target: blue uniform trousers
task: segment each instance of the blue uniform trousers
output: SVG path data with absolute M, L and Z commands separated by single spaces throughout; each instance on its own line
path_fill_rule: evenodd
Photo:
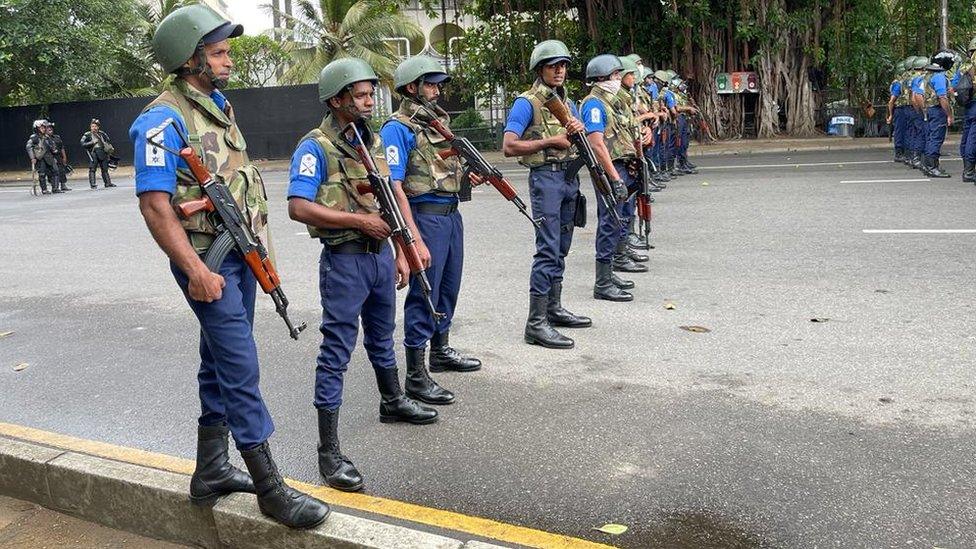
M 893 146 L 897 149 L 905 149 L 909 148 L 908 143 L 908 132 L 909 114 L 910 106 L 904 105 L 902 106 L 896 106 L 893 111 L 892 118 L 892 134 Z
M 662 150 L 663 148 L 662 137 L 660 133 L 655 133 L 655 140 L 653 145 L 647 153 L 646 155 L 659 170 L 663 167 L 663 154 Z
M 965 109 L 964 121 L 960 145 L 960 153 L 963 158 L 971 162 L 976 162 L 976 99 L 968 103 Z
M 447 215 L 423 213 L 418 212 L 417 206 L 412 204 L 412 211 L 415 223 L 431 255 L 432 263 L 426 272 L 432 287 L 432 301 L 437 311 L 446 315 L 436 326 L 426 303 L 419 283 L 415 276 L 411 278 L 410 287 L 404 305 L 404 345 L 409 348 L 424 348 L 434 333 L 445 333 L 450 329 L 461 286 L 464 248 L 463 243 L 463 222 L 459 210 Z
M 928 157 L 935 158 L 939 158 L 942 145 L 945 139 L 947 130 L 947 115 L 940 105 L 927 108 L 927 134 L 924 153 Z
M 171 271 L 200 324 L 199 352 L 201 361 L 198 374 L 199 396 L 201 403 L 200 425 L 212 426 L 226 421 L 239 450 L 247 450 L 258 446 L 267 440 L 275 430 L 271 417 L 263 401 L 259 388 L 259 366 L 256 347 L 252 333 L 256 288 L 256 279 L 237 252 L 230 252 L 219 270 L 225 281 L 221 298 L 211 303 L 196 301 L 190 298 L 188 292 L 188 278 L 176 265 L 171 263 Z
M 912 151 L 921 155 L 924 151 L 925 137 L 925 122 L 922 114 L 914 108 L 910 106 L 909 111 L 909 146 Z
M 596 251 L 596 261 L 603 263 L 610 263 L 619 241 L 626 233 L 627 222 L 625 204 L 616 204 L 616 209 L 623 221 L 623 230 L 618 227 L 608 211 L 604 206 L 602 200 L 597 199 L 598 223 L 595 245 Z M 615 161 L 614 164 L 625 185 L 629 187 L 633 184 L 633 179 L 627 171 L 625 163 L 621 161 Z
M 575 178 L 571 181 L 566 180 L 565 166 L 560 166 L 555 172 L 551 163 L 530 170 L 529 177 L 530 199 L 533 218 L 542 218 L 541 227 L 536 229 L 535 234 L 536 251 L 534 255 L 530 276 L 530 294 L 537 296 L 547 296 L 553 283 L 562 281 L 565 268 L 565 258 L 568 254 L 572 243 L 577 196 L 579 192 L 579 179 Z
M 668 123 L 663 131 L 667 134 L 665 139 L 662 139 L 661 149 L 662 155 L 662 163 L 666 166 L 674 158 L 676 138 L 676 126 L 672 123 Z
M 375 369 L 396 368 L 396 360 L 393 348 L 393 333 L 395 328 L 396 292 L 393 253 L 388 245 L 383 245 L 379 253 L 332 253 L 328 246 L 323 246 L 319 265 L 321 303 L 323 312 L 320 330 L 323 336 L 317 361 L 314 407 L 334 410 L 340 407 L 342 400 L 343 376 L 347 369 L 351 354 L 356 344 L 361 319 L 364 338 L 363 342 L 368 358 Z

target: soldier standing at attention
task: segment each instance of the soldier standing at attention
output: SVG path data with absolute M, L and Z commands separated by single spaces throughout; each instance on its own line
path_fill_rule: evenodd
M 888 104 L 888 114 L 885 122 L 892 126 L 892 138 L 894 149 L 894 162 L 904 162 L 907 149 L 906 145 L 907 139 L 906 133 L 908 118 L 909 100 L 910 92 L 902 88 L 902 81 L 905 76 L 908 58 L 896 64 L 895 77 L 889 87 L 890 94 Z
M 912 158 L 908 165 L 913 168 L 922 170 L 926 136 L 925 109 L 923 96 L 914 92 L 922 86 L 922 80 L 925 75 L 924 68 L 929 64 L 928 57 L 916 56 L 912 64 L 912 71 L 910 71 L 906 80 L 910 93 L 909 130 Z
M 574 347 L 574 340 L 556 331 L 556 327 L 583 328 L 592 326 L 592 319 L 577 315 L 562 307 L 561 299 L 566 257 L 570 251 L 580 193 L 578 176 L 567 180 L 567 167 L 577 156 L 566 134 L 585 131 L 574 103 L 568 100 L 564 85 L 571 60 L 570 52 L 562 41 L 548 40 L 535 45 L 530 57 L 529 70 L 536 74 L 536 82 L 513 102 L 505 128 L 502 150 L 506 156 L 517 156 L 521 165 L 530 169 L 528 179 L 533 218 L 542 220 L 535 233 L 535 252 L 529 280 L 529 313 L 524 332 L 525 342 L 549 348 L 566 349 Z M 543 104 L 555 93 L 574 117 L 567 130 Z
M 117 187 L 111 181 L 108 170 L 110 157 L 114 154 L 115 150 L 106 133 L 100 129 L 100 120 L 92 119 L 90 126 L 90 130 L 83 135 L 80 142 L 87 152 L 89 157 L 89 182 L 92 189 L 96 189 L 95 176 L 96 169 L 100 169 L 103 182 L 105 188 Z
M 52 121 L 47 128 L 47 133 L 52 143 L 53 150 L 57 163 L 57 184 L 61 185 L 59 191 L 56 187 L 54 192 L 64 192 L 72 190 L 66 185 L 68 165 L 66 153 L 62 139 L 58 134 L 54 133 L 55 125 Z
M 630 121 L 619 97 L 623 67 L 617 55 L 603 54 L 595 57 L 588 62 L 585 73 L 587 83 L 591 86 L 591 93 L 583 100 L 581 112 L 588 140 L 592 147 L 597 160 L 607 172 L 617 203 L 615 207 L 620 217 L 626 218 L 622 205 L 627 196 L 627 189 L 634 182 L 626 164 L 637 156 L 629 126 Z M 632 301 L 634 296 L 621 287 L 632 288 L 634 282 L 614 279 L 612 262 L 621 240 L 622 231 L 602 201 L 597 200 L 599 223 L 596 236 L 595 281 L 593 294 L 595 299 L 621 302 Z
M 436 117 L 446 128 L 450 126 L 450 116 L 436 104 L 444 86 L 451 80 L 438 61 L 428 56 L 414 56 L 403 61 L 394 72 L 394 85 L 402 100 L 398 110 L 382 127 L 381 132 L 392 179 L 400 184 L 409 201 L 409 209 L 425 244 L 420 255 L 429 258 L 428 274 L 433 290 L 431 298 L 435 309 L 447 315 L 437 323 L 432 319 L 417 279 L 412 280 L 404 306 L 404 343 L 407 360 L 407 391 L 412 397 L 429 404 L 450 404 L 455 397 L 429 379 L 424 358 L 428 340 L 430 344 L 429 366 L 432 372 L 468 372 L 480 370 L 481 360 L 463 356 L 449 345 L 449 334 L 461 286 L 464 253 L 463 222 L 458 207 L 463 167 L 458 157 L 442 158 L 437 152 L 450 148 L 450 143 L 427 124 Z M 482 180 L 471 173 L 471 182 L 477 184 Z
M 193 5 L 175 10 L 160 23 L 152 41 L 155 57 L 164 70 L 176 76 L 166 83 L 163 93 L 149 104 L 128 132 L 134 144 L 135 178 L 140 210 L 154 239 L 171 260 L 171 270 L 200 324 L 198 384 L 202 412 L 199 418 L 196 467 L 190 483 L 190 500 L 199 505 L 212 505 L 219 496 L 234 492 L 256 492 L 259 510 L 289 527 L 308 528 L 323 522 L 330 511 L 325 503 L 286 486 L 273 460 L 267 440 L 275 429 L 259 389 L 259 363 L 252 330 L 257 280 L 238 252 L 229 253 L 216 274 L 210 271 L 201 259 L 213 242 L 216 229 L 203 211 L 181 221 L 173 207 L 202 195 L 183 159 L 152 144 L 149 139 L 175 150 L 185 146 L 180 134 L 185 135 L 210 172 L 223 180 L 244 212 L 255 234 L 264 234 L 268 216 L 265 189 L 257 169 L 249 162 L 244 139 L 236 123 L 233 108 L 219 90 L 227 85 L 233 64 L 229 56 L 229 38 L 242 35 L 243 27 L 229 22 L 204 5 Z M 251 476 L 237 469 L 228 461 L 228 430 L 232 435 Z
M 36 170 L 42 194 L 51 194 L 47 187 L 47 182 L 51 183 L 52 189 L 56 188 L 57 171 L 56 173 L 57 160 L 53 152 L 53 144 L 47 134 L 48 120 L 40 119 L 34 121 L 33 126 L 34 132 L 26 143 L 26 150 L 31 162 L 32 170 Z
M 620 107 L 626 116 L 631 143 L 635 144 L 640 139 L 642 147 L 651 145 L 651 133 L 645 131 L 641 121 L 649 117 L 638 112 L 638 106 L 635 101 L 638 93 L 637 75 L 640 70 L 632 56 L 619 57 L 622 67 L 621 90 L 618 93 Z M 636 202 L 636 194 L 638 190 L 638 183 L 635 177 L 628 190 L 629 196 L 622 206 L 622 210 L 625 214 L 620 232 L 620 237 L 612 264 L 613 270 L 631 273 L 646 272 L 650 269 L 642 263 L 649 261 L 649 257 L 638 252 L 629 245 L 631 226 L 635 220 Z M 636 144 L 634 160 L 629 161 L 628 168 L 636 172 Z M 648 183 L 654 188 L 653 182 Z
M 923 173 L 931 177 L 942 178 L 949 178 L 949 174 L 941 169 L 939 165 L 942 145 L 946 137 L 947 129 L 953 122 L 952 108 L 949 102 L 949 85 L 945 70 L 952 65 L 952 54 L 945 55 L 941 52 L 932 58 L 932 63 L 926 67 L 927 74 L 915 89 L 915 93 L 921 96 L 925 111 L 927 129 L 923 162 Z
M 973 85 L 976 80 L 976 36 L 969 43 L 967 50 L 969 58 L 964 60 L 959 69 L 954 76 L 951 85 L 959 93 L 968 93 L 968 100 L 963 106 L 965 114 L 960 143 L 960 154 L 963 159 L 964 167 L 962 177 L 963 182 L 971 182 L 976 183 L 976 94 Z M 969 84 L 968 91 L 959 90 L 960 81 L 964 76 L 968 78 Z
M 292 158 L 288 196 L 289 217 L 307 225 L 309 234 L 323 243 L 319 266 L 319 287 L 323 312 L 320 330 L 323 336 L 317 361 L 314 396 L 319 432 L 318 460 L 320 473 L 330 487 L 345 491 L 361 491 L 365 480 L 350 459 L 341 453 L 338 436 L 339 409 L 342 402 L 343 380 L 362 323 L 365 350 L 373 367 L 381 397 L 379 421 L 429 424 L 437 420 L 438 413 L 417 403 L 401 390 L 393 345 L 397 287 L 404 287 L 411 273 L 398 244 L 395 258 L 388 239 L 392 230 L 379 213 L 368 182 L 366 170 L 354 148 L 358 143 L 347 127 L 354 123 L 384 177 L 388 177 L 381 139 L 369 127 L 378 77 L 366 62 L 357 58 L 342 58 L 329 63 L 319 74 L 319 99 L 329 109 L 320 126 L 301 139 Z M 394 183 L 394 191 L 409 228 L 417 235 L 403 191 Z

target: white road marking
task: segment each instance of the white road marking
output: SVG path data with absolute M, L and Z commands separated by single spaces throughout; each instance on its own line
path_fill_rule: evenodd
M 868 160 L 866 161 L 849 161 L 827 162 L 801 163 L 763 164 L 741 165 L 705 166 L 700 166 L 696 169 L 703 170 L 728 169 L 752 169 L 775 168 L 816 167 L 814 166 L 839 166 L 858 165 L 881 164 L 896 164 L 890 160 Z M 961 160 L 961 158 L 942 158 L 941 162 Z
M 890 183 L 913 182 L 928 182 L 932 180 L 928 178 L 918 178 L 916 179 L 888 179 L 866 180 L 843 180 L 839 183 Z
M 976 229 L 866 229 L 861 231 L 865 234 L 976 234 Z

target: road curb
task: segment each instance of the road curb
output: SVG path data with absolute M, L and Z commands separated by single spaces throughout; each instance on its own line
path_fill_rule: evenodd
M 177 543 L 213 549 L 238 548 L 296 548 L 331 547 L 348 549 L 371 548 L 499 549 L 503 546 L 472 540 L 456 539 L 405 526 L 377 521 L 334 510 L 322 525 L 310 530 L 291 530 L 260 514 L 253 495 L 237 494 L 224 498 L 212 509 L 192 505 L 187 498 L 188 475 L 132 464 L 0 436 L 0 494 L 27 501 L 116 529 Z

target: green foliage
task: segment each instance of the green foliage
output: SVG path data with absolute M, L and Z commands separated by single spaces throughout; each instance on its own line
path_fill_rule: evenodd
M 486 121 L 477 109 L 469 108 L 452 119 L 452 127 L 457 128 L 471 128 L 484 126 Z
M 399 2 L 392 0 L 297 0 L 295 14 L 291 16 L 279 11 L 285 27 L 274 31 L 276 37 L 286 42 L 291 54 L 290 66 L 283 76 L 283 82 L 296 84 L 316 82 L 321 69 L 332 60 L 343 57 L 359 57 L 368 62 L 382 79 L 389 80 L 398 62 L 387 39 L 397 37 L 415 39 L 424 35 L 419 27 L 399 11 Z
M 136 53 L 137 35 L 131 32 L 139 24 L 135 0 L 5 0 L 0 6 L 0 105 L 9 105 L 89 99 L 117 95 L 132 87 L 129 78 L 146 70 L 142 60 Z
M 273 80 L 278 70 L 284 67 L 290 56 L 289 52 L 284 45 L 265 35 L 257 36 L 243 35 L 230 40 L 231 48 L 230 54 L 234 64 L 230 84 L 231 88 L 263 87 Z

